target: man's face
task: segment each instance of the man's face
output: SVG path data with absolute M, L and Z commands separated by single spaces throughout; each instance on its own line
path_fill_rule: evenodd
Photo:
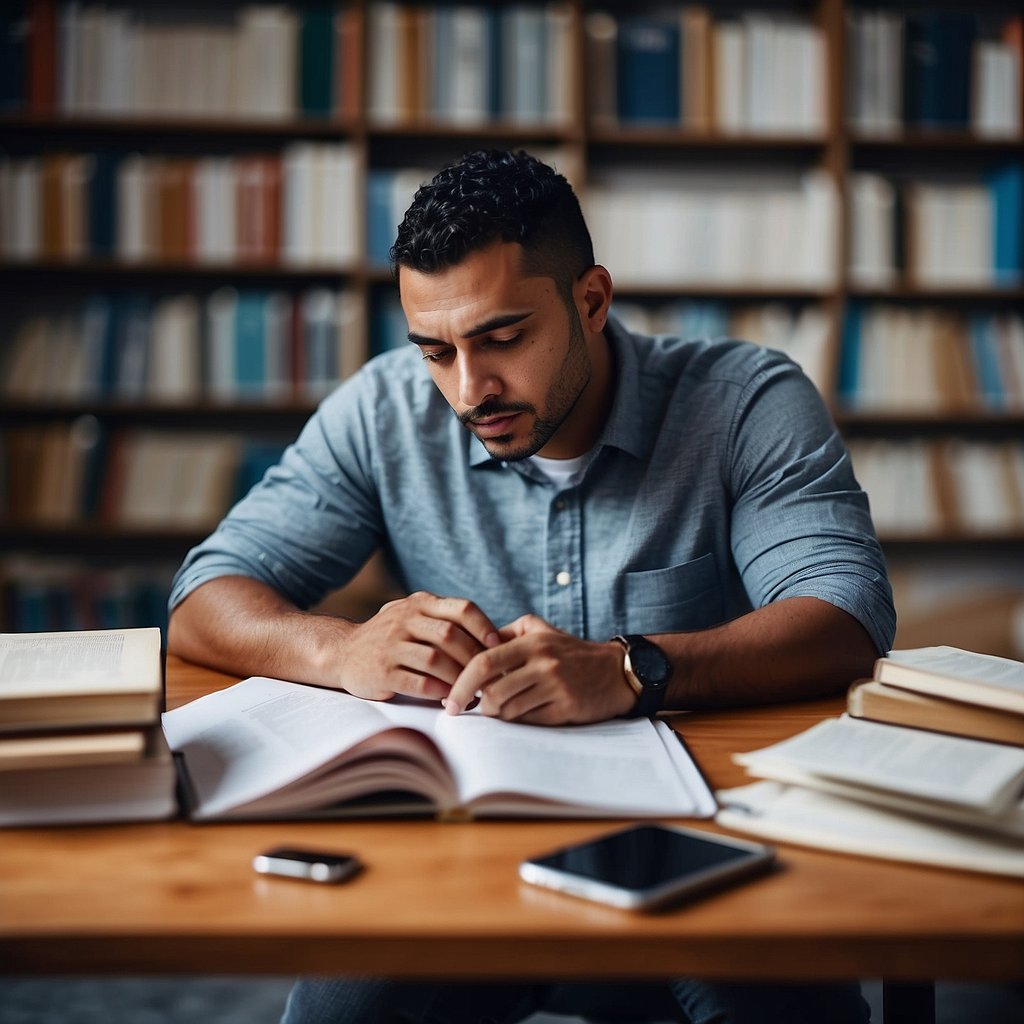
M 590 414 L 577 406 L 591 379 L 591 358 L 576 309 L 569 309 L 551 277 L 524 277 L 520 265 L 522 250 L 517 244 L 499 242 L 467 256 L 460 265 L 428 275 L 405 267 L 400 270 L 401 300 L 408 323 L 410 340 L 419 347 L 433 380 L 463 424 L 479 438 L 494 459 L 512 461 L 538 454 L 563 459 L 583 454 L 590 441 L 579 451 L 579 439 L 591 433 L 573 419 Z

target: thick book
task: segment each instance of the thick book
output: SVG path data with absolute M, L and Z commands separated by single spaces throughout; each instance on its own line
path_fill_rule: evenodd
M 1024 780 L 1024 749 L 864 720 L 844 715 L 818 724 L 792 738 L 753 752 L 735 754 L 733 759 L 755 777 L 798 786 L 952 824 L 1010 836 L 1024 837 L 1024 805 L 1020 804 Z
M 26 738 L 19 754 L 16 746 L 10 747 L 11 759 L 4 765 L 2 747 L 17 743 L 16 739 L 0 739 L 0 826 L 24 826 L 120 822 L 168 819 L 178 813 L 175 764 L 157 723 L 137 734 L 124 733 L 119 752 L 110 734 L 96 739 L 87 753 L 88 736 L 67 736 L 61 740 L 38 738 L 31 745 Z M 20 767 L 15 767 L 15 757 L 20 757 Z
M 115 630 L 0 634 L 0 734 L 37 729 L 145 724 L 157 721 L 162 700 L 163 672 L 160 631 L 156 626 Z
M 947 646 L 936 646 L 923 648 L 892 651 L 874 664 L 874 678 L 889 685 L 947 699 L 1024 714 L 1024 663 L 1011 659 L 978 653 Z
M 256 676 L 163 714 L 164 733 L 181 763 L 187 810 L 195 820 L 278 818 L 417 813 L 451 819 L 487 816 L 516 817 L 710 817 L 715 811 L 714 798 L 678 736 L 665 723 L 642 719 L 553 728 L 503 722 L 474 712 L 451 717 L 436 703 L 402 701 L 372 702 L 337 691 Z
M 767 839 L 849 854 L 1024 878 L 1024 847 L 1019 838 L 991 835 L 917 818 L 904 813 L 802 787 L 770 781 L 762 781 L 716 793 L 721 806 L 715 821 L 724 828 Z
M 848 693 L 847 710 L 851 716 L 866 719 L 990 741 L 1024 746 L 1024 714 L 1016 714 L 926 695 L 892 686 L 875 680 L 860 680 L 853 685 Z

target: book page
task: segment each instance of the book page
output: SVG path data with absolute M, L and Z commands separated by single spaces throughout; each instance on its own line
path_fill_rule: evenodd
M 824 721 L 788 740 L 754 752 L 734 755 L 734 760 L 756 775 L 771 776 L 773 765 L 798 769 L 825 777 L 863 784 L 932 800 L 944 801 L 999 813 L 1007 808 L 1017 797 L 1024 778 L 1024 750 L 1001 745 L 844 717 Z
M 184 755 L 196 799 L 196 817 L 214 818 L 253 802 L 320 771 L 328 762 L 394 724 L 379 711 L 384 706 L 339 692 L 256 676 L 163 714 L 163 728 L 171 749 Z
M 946 646 L 937 646 L 924 648 L 890 651 L 886 659 L 923 671 L 954 678 L 963 678 L 1024 694 L 1024 663 L 1010 659 L 976 653 Z
M 161 685 L 160 629 L 152 628 L 45 633 L 0 634 L 0 699 L 87 693 L 133 692 L 158 693 Z
M 632 815 L 657 815 L 690 816 L 711 811 L 689 791 L 656 731 L 655 724 L 648 719 L 620 720 L 581 726 L 547 727 L 505 722 L 473 713 L 453 717 L 441 713 L 434 733 L 450 761 L 462 801 L 467 804 L 491 794 L 512 794 L 562 802 L 573 807 L 598 809 Z
M 667 725 L 646 719 L 620 720 L 581 726 L 549 727 L 506 722 L 471 711 L 452 717 L 436 704 L 392 701 L 379 706 L 381 714 L 393 722 L 431 734 L 449 762 L 462 804 L 485 800 L 489 794 L 512 795 L 560 802 L 570 806 L 626 813 L 706 817 L 714 813 L 714 798 L 694 762 Z M 662 739 L 659 728 L 671 736 L 671 747 Z

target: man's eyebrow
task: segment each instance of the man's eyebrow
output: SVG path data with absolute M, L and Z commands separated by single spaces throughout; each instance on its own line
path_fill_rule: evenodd
M 497 330 L 520 323 L 532 315 L 532 311 L 518 313 L 513 313 L 496 316 L 472 327 L 461 335 L 462 339 L 468 339 Z M 414 332 L 408 332 L 408 339 L 411 343 L 421 346 L 428 345 L 445 345 L 444 341 L 420 335 Z

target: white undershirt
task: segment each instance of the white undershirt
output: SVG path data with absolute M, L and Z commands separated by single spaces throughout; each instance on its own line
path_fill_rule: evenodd
M 574 485 L 589 463 L 593 453 L 588 452 L 581 456 L 567 459 L 555 459 L 534 455 L 530 457 L 530 461 L 553 483 L 561 490 Z

